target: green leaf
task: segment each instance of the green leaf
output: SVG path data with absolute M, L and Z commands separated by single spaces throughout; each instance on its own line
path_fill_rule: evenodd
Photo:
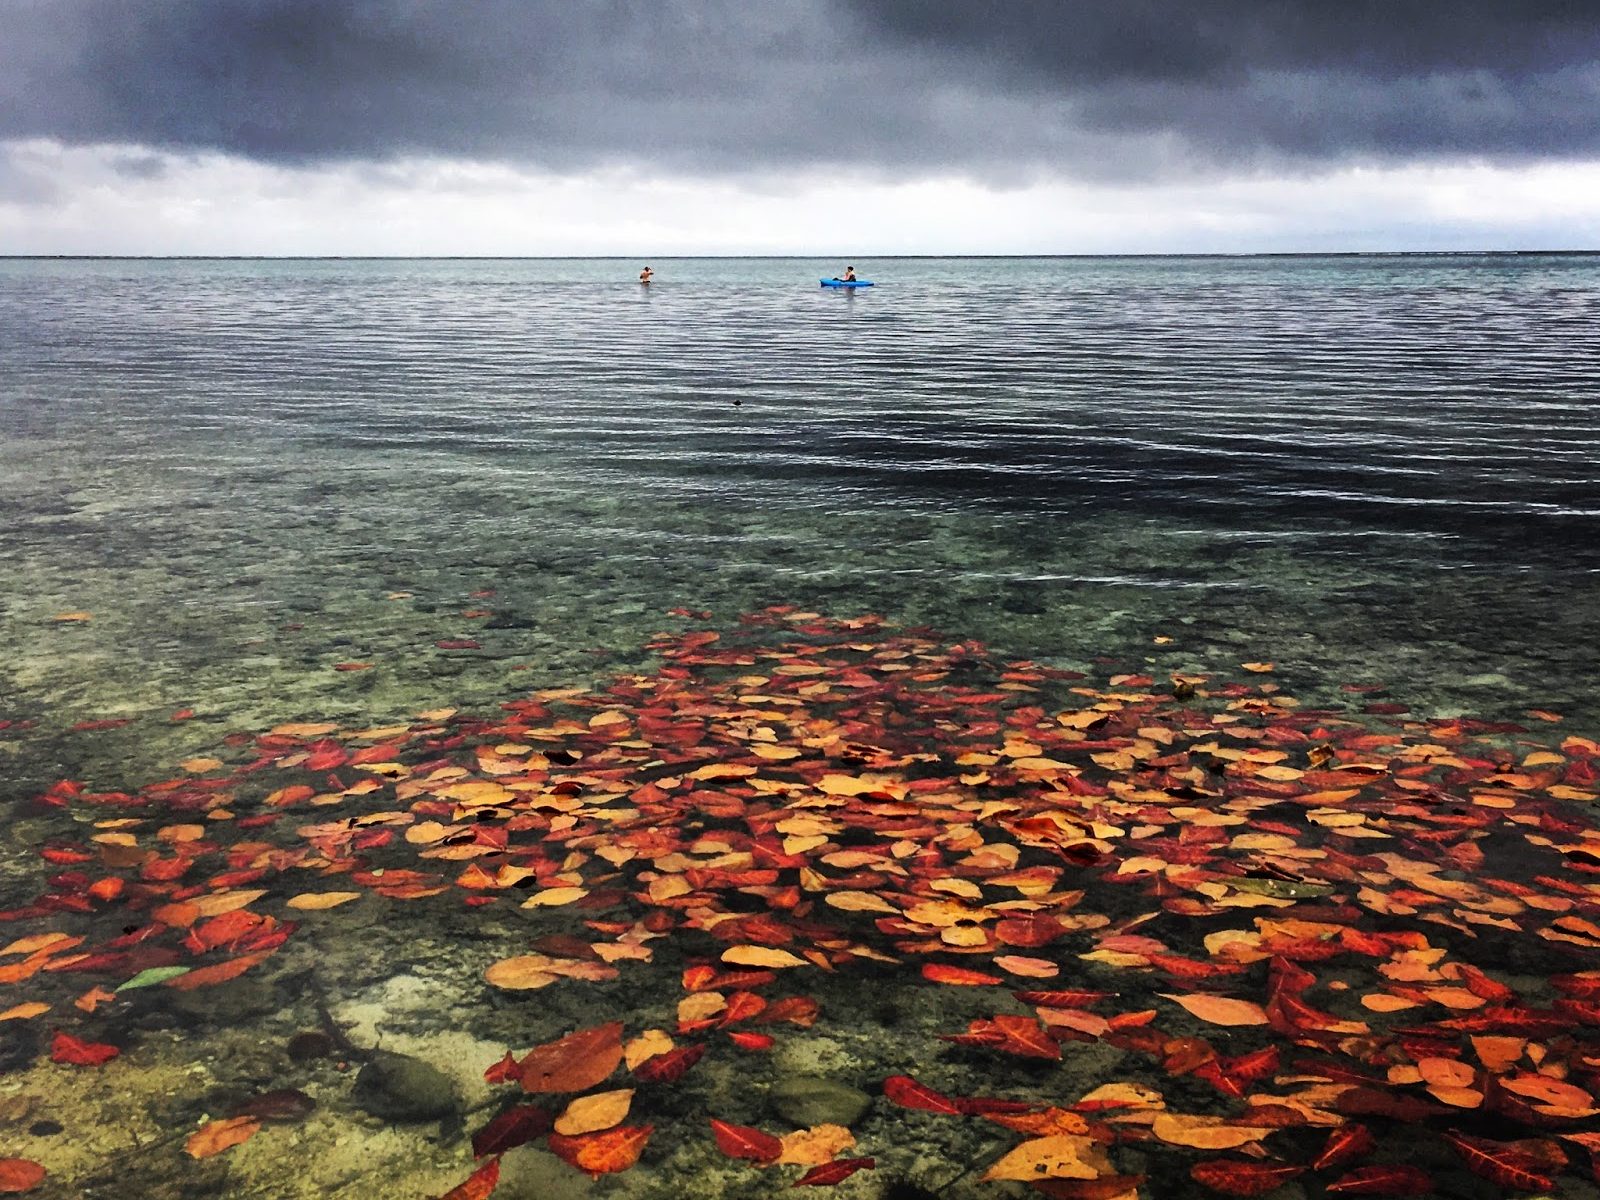
M 188 973 L 192 968 L 184 966 L 166 966 L 145 969 L 116 988 L 116 992 L 152 986 Z

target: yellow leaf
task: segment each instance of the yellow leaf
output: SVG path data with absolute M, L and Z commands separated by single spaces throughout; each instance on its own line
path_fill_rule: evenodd
M 1248 662 L 1240 664 L 1243 669 L 1254 673 L 1267 673 L 1272 672 L 1275 668 L 1275 664 L 1271 662 Z
M 1155 1117 L 1150 1128 L 1155 1137 L 1167 1143 L 1209 1150 L 1231 1149 L 1260 1140 L 1275 1131 L 1271 1128 L 1229 1124 L 1225 1118 L 1164 1112 Z
M 558 907 L 572 903 L 588 894 L 588 888 L 566 886 L 543 889 L 532 896 L 522 904 L 522 908 L 549 907 Z
M 554 1131 L 568 1137 L 609 1129 L 617 1125 L 627 1116 L 634 1093 L 634 1089 L 619 1089 L 575 1098 L 554 1122 Z
M 726 998 L 722 992 L 709 991 L 690 994 L 678 1002 L 677 1013 L 680 1026 L 687 1026 L 714 1018 L 723 1012 L 727 1005 Z
M 442 797 L 458 801 L 465 806 L 472 807 L 505 804 L 516 799 L 515 793 L 491 781 L 476 780 L 450 785 L 436 793 Z
M 553 960 L 543 955 L 527 955 L 513 957 L 498 961 L 486 969 L 484 977 L 491 985 L 508 990 L 530 990 L 544 987 L 557 981 L 559 976 L 547 970 Z
M 806 961 L 789 952 L 779 949 L 752 945 L 732 946 L 721 954 L 722 961 L 736 965 L 767 968 L 777 968 L 794 967 L 807 965 Z
M 51 1005 L 41 1002 L 26 1002 L 0 1012 L 0 1022 L 30 1019 L 49 1010 Z
M 1075 1135 L 1055 1135 L 1024 1141 L 999 1160 L 982 1176 L 982 1180 L 1008 1180 L 1031 1181 L 1050 1178 L 1095 1179 L 1102 1173 L 1097 1167 L 1084 1160 L 1084 1156 L 1092 1153 L 1097 1145 L 1090 1137 Z
M 363 893 L 357 892 L 349 892 L 331 891 L 303 893 L 295 896 L 286 901 L 286 906 L 304 911 L 316 911 L 328 909 L 359 899 Z
M 59 623 L 81 623 L 90 621 L 92 617 L 91 613 L 84 611 L 72 611 L 55 615 L 52 620 Z
M 223 767 L 221 760 L 212 757 L 197 757 L 184 760 L 179 764 L 185 771 L 196 774 L 200 774 Z
M 673 1049 L 675 1044 L 669 1034 L 660 1029 L 649 1029 L 627 1042 L 624 1048 L 624 1060 L 627 1066 L 631 1070 L 643 1062 Z
M 845 890 L 830 893 L 824 897 L 826 904 L 844 911 L 868 911 L 881 912 L 898 916 L 899 910 L 879 896 L 865 891 Z
M 807 1129 L 797 1130 L 782 1136 L 783 1150 L 776 1161 L 780 1164 L 817 1165 L 830 1162 L 842 1152 L 855 1145 L 855 1139 L 848 1128 L 835 1124 L 821 1124 Z
M 271 733 L 275 735 L 302 738 L 315 738 L 335 732 L 338 728 L 337 723 L 327 722 L 321 723 L 293 723 L 281 725 L 272 729 Z

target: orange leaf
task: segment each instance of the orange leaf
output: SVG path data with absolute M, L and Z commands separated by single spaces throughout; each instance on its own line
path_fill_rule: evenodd
M 1174 1001 L 1198 1018 L 1213 1024 L 1228 1026 L 1263 1025 L 1268 1023 L 1268 1016 L 1260 1006 L 1248 1001 L 1206 993 L 1180 994 L 1159 993 L 1164 997 Z
M 186 1153 L 195 1159 L 207 1158 L 227 1150 L 248 1140 L 261 1128 L 261 1121 L 255 1117 L 241 1116 L 210 1122 L 189 1136 L 185 1144 Z
M 923 977 L 933 982 L 961 986 L 980 986 L 997 985 L 1005 982 L 999 977 L 976 971 L 935 962 L 923 963 L 921 971 Z
M 500 1161 L 497 1157 L 492 1159 L 476 1170 L 462 1183 L 438 1199 L 440 1200 L 487 1200 L 494 1190 L 499 1180 Z
M 47 1172 L 43 1166 L 33 1161 L 19 1158 L 0 1158 L 0 1194 L 20 1194 L 31 1190 L 46 1178 Z
M 572 1137 L 554 1133 L 548 1138 L 549 1150 L 569 1164 L 594 1176 L 622 1171 L 634 1166 L 653 1131 L 653 1125 L 636 1127 L 621 1126 L 604 1132 Z
M 260 951 L 243 955 L 231 960 L 196 969 L 184 975 L 166 981 L 165 986 L 187 991 L 228 981 L 242 974 L 271 955 L 272 951 Z

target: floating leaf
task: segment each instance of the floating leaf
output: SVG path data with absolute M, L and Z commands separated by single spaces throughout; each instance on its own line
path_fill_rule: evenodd
M 529 1093 L 574 1092 L 586 1090 L 607 1078 L 622 1060 L 621 1022 L 617 1021 L 578 1031 L 531 1050 L 518 1064 L 522 1087 Z
M 1276 1189 L 1305 1171 L 1305 1166 L 1274 1164 L 1234 1159 L 1230 1160 L 1213 1160 L 1196 1163 L 1190 1169 L 1190 1178 L 1210 1189 L 1230 1196 L 1255 1197 Z
M 1332 1131 L 1318 1156 L 1311 1165 L 1316 1169 L 1323 1170 L 1343 1164 L 1370 1153 L 1377 1142 L 1368 1126 L 1357 1123 L 1349 1123 Z
M 1029 1181 L 1054 1178 L 1093 1179 L 1102 1172 L 1084 1158 L 1095 1153 L 1098 1145 L 1088 1136 L 1054 1135 L 1026 1141 L 1017 1146 L 990 1167 L 982 1176 L 982 1180 L 1014 1180 Z
M 498 1155 L 543 1135 L 551 1129 L 552 1119 L 548 1111 L 538 1106 L 527 1104 L 518 1104 L 500 1113 L 472 1137 L 473 1156 Z
M 1163 996 L 1176 1002 L 1197 1018 L 1213 1024 L 1228 1026 L 1261 1025 L 1267 1024 L 1269 1019 L 1266 1012 L 1258 1005 L 1252 1002 L 1208 993 L 1176 994 L 1158 993 Z
M 997 985 L 1005 982 L 1000 977 L 977 971 L 934 962 L 922 964 L 921 973 L 923 977 L 933 982 L 961 986 L 982 986 Z
M 143 970 L 117 987 L 115 991 L 119 993 L 164 983 L 168 981 L 191 973 L 192 967 L 176 966 L 153 967 Z
M 498 1184 L 500 1171 L 500 1159 L 494 1158 L 477 1169 L 461 1184 L 439 1198 L 439 1200 L 487 1200 Z
M 764 968 L 785 968 L 809 965 L 805 960 L 787 951 L 775 948 L 751 945 L 730 947 L 721 954 L 722 961 L 737 965 Z
M 763 1165 L 777 1160 L 783 1151 L 783 1143 L 776 1137 L 755 1128 L 729 1123 L 712 1117 L 710 1122 L 717 1145 L 724 1154 L 730 1157 L 750 1160 Z
M 893 1102 L 902 1107 L 955 1115 L 962 1111 L 953 1100 L 927 1087 L 910 1076 L 889 1076 L 883 1083 L 884 1094 Z
M 617 1125 L 626 1118 L 634 1095 L 633 1089 L 619 1089 L 580 1097 L 571 1101 L 554 1123 L 554 1131 L 567 1137 L 601 1131 Z
M 285 902 L 288 907 L 304 911 L 319 911 L 333 908 L 361 898 L 362 893 L 345 891 L 330 891 L 302 893 L 294 896 Z
M 633 1075 L 646 1082 L 662 1084 L 675 1082 L 697 1063 L 704 1054 L 706 1048 L 704 1044 L 691 1044 L 646 1059 L 633 1068 Z
M 549 1139 L 549 1149 L 569 1164 L 595 1177 L 627 1170 L 635 1164 L 653 1132 L 653 1125 L 634 1127 L 621 1126 L 601 1132 L 574 1137 L 552 1133 Z
M 1325 1186 L 1325 1192 L 1334 1195 L 1415 1196 L 1433 1193 L 1433 1181 L 1427 1172 L 1413 1166 L 1389 1164 L 1357 1168 Z
M 870 1170 L 875 1168 L 875 1159 L 871 1157 L 842 1159 L 816 1166 L 799 1178 L 792 1186 L 796 1187 L 809 1186 L 828 1186 L 835 1185 L 861 1170 Z
M 185 1143 L 185 1151 L 190 1157 L 198 1159 L 214 1156 L 248 1140 L 262 1127 L 260 1120 L 251 1116 L 239 1116 L 210 1122 L 189 1136 Z
M 1529 1191 L 1548 1190 L 1554 1187 L 1554 1180 L 1540 1168 L 1545 1165 L 1538 1159 L 1508 1144 L 1471 1136 L 1452 1130 L 1442 1136 L 1452 1145 L 1472 1172 L 1500 1186 Z
M 32 1190 L 47 1177 L 47 1171 L 43 1166 L 34 1161 L 18 1158 L 0 1158 L 0 1194 L 19 1194 Z
M 52 1061 L 83 1066 L 99 1066 L 120 1054 L 120 1049 L 114 1045 L 82 1041 L 64 1032 L 57 1032 L 53 1038 L 50 1057 Z
M 1260 1140 L 1272 1132 L 1270 1128 L 1231 1123 L 1225 1118 L 1220 1117 L 1162 1112 L 1155 1117 L 1151 1125 L 1151 1130 L 1155 1137 L 1167 1143 L 1209 1150 L 1231 1149 Z

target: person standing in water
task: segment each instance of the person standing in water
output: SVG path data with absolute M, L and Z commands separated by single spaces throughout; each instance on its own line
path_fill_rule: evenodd
M 649 284 L 653 276 L 653 271 L 651 267 L 645 266 L 640 273 L 638 281 L 642 284 Z

